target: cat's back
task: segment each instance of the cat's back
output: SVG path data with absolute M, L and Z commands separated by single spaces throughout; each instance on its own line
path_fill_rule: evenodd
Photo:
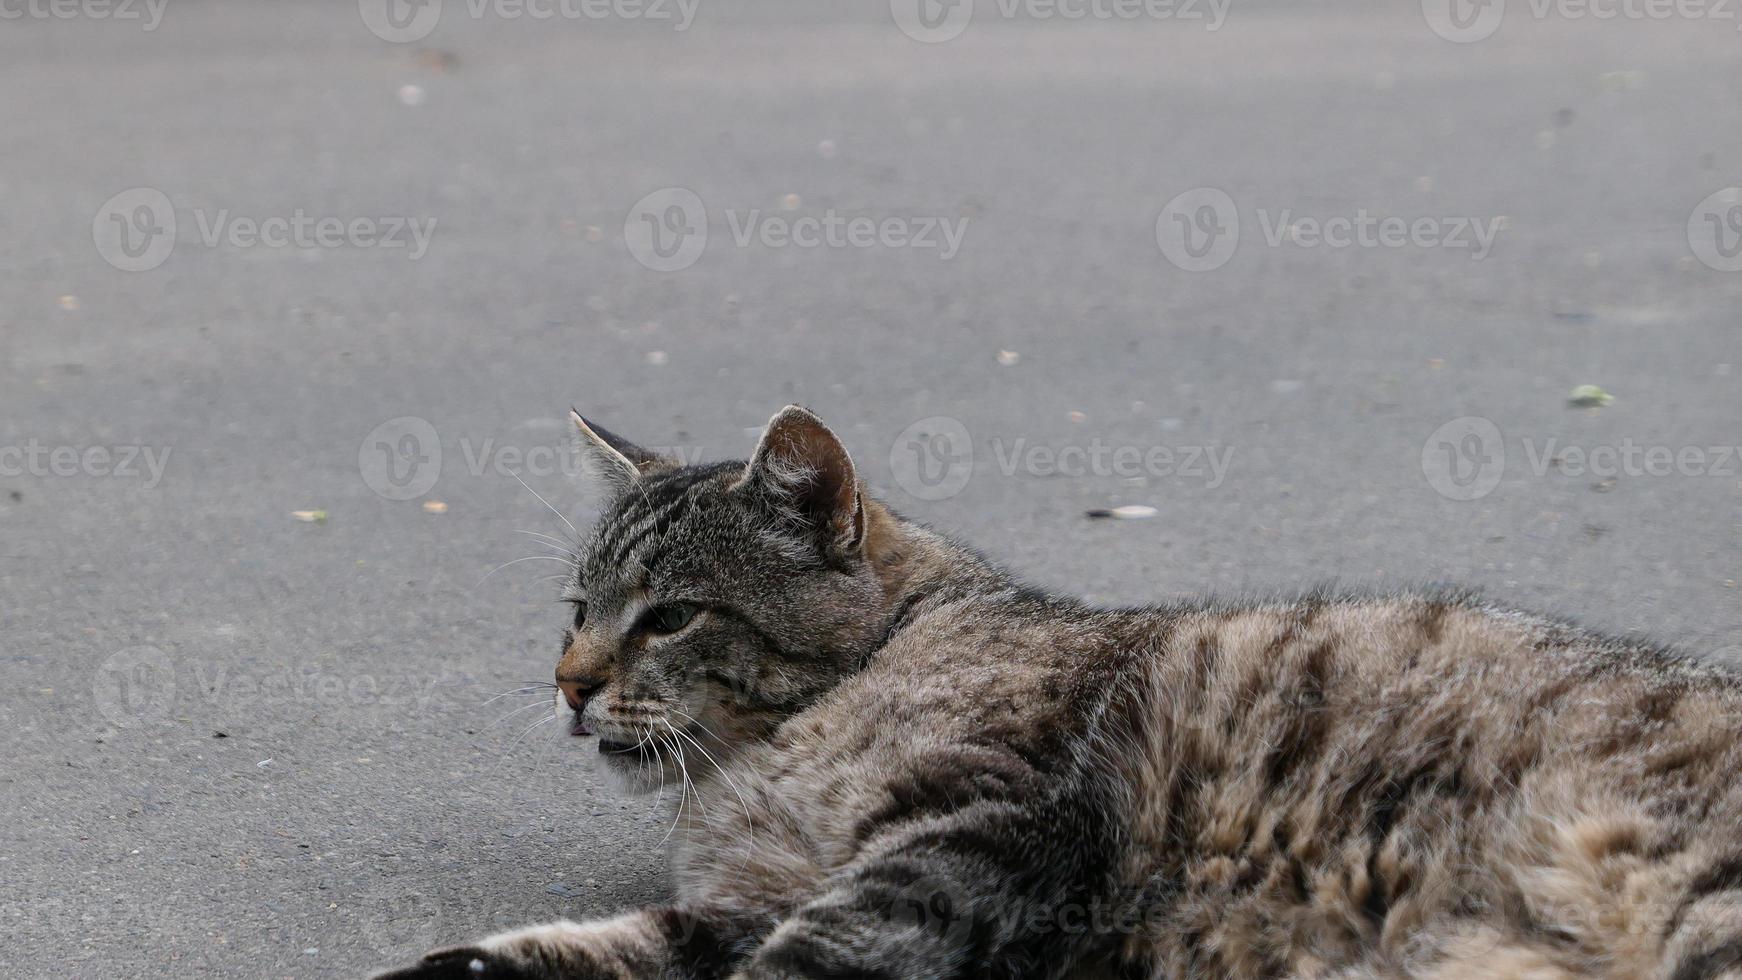
M 1473 975 L 1480 963 L 1515 955 L 1544 966 L 1541 976 L 1644 976 L 1659 960 L 1700 870 L 1727 866 L 1742 830 L 1742 792 L 1733 776 L 1742 760 L 1742 679 L 1724 668 L 1459 597 L 1409 596 L 1346 598 L 1316 596 L 1298 601 L 1178 611 L 1166 625 L 1159 655 L 1146 661 L 1123 772 L 1135 791 L 1127 880 L 1131 888 L 1166 882 L 1171 901 L 1152 940 L 1154 953 L 1183 975 L 1255 975 L 1307 970 L 1314 956 L 1386 965 L 1406 956 L 1447 963 L 1445 976 Z M 1277 939 L 1284 936 L 1313 936 L 1313 954 Z M 1546 953 L 1528 937 L 1543 931 L 1560 937 Z M 1413 937 L 1439 937 L 1441 948 L 1407 948 Z M 1633 946 L 1615 947 L 1617 929 Z

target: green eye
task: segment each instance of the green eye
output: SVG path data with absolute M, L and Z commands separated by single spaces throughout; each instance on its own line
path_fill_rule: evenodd
M 648 624 L 654 631 L 664 633 L 674 633 L 680 631 L 691 622 L 697 612 L 697 607 L 684 603 L 672 603 L 657 607 L 650 612 L 647 619 Z

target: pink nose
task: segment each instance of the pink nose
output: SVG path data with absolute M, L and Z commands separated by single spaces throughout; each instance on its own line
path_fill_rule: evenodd
M 579 711 L 583 709 L 586 703 L 598 690 L 601 685 L 588 685 L 578 681 L 558 681 L 557 685 L 562 692 L 568 705 L 572 710 Z

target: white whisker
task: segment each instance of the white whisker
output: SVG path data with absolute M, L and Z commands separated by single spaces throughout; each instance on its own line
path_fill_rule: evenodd
M 572 568 L 574 567 L 574 563 L 566 559 L 548 555 L 534 555 L 513 560 L 502 564 L 493 569 L 480 579 L 473 587 L 475 589 L 480 586 L 493 575 L 507 567 L 527 561 L 540 560 L 556 561 Z
M 697 748 L 738 798 L 744 810 L 749 831 L 754 833 L 752 812 L 745 797 L 723 766 L 701 743 L 692 736 L 674 727 L 673 732 Z M 690 717 L 686 713 L 672 709 L 684 717 Z
M 569 529 L 573 533 L 578 537 L 581 536 L 577 528 L 559 511 L 540 495 L 515 473 L 510 469 L 509 474 L 563 522 Z

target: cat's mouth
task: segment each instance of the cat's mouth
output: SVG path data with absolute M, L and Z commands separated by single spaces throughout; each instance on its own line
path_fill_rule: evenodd
M 601 754 L 610 755 L 619 755 L 637 751 L 637 746 L 632 743 L 622 742 L 600 736 L 598 743 L 598 750 Z

